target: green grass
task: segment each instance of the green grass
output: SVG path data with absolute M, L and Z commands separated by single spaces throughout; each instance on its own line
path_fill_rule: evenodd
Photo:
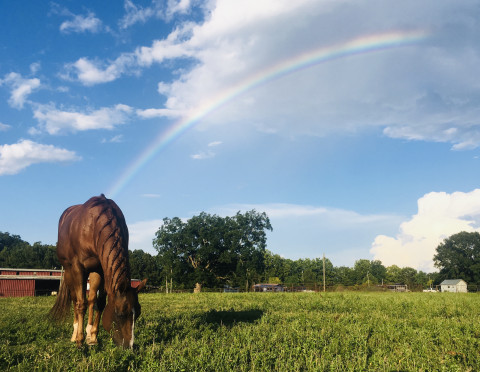
M 434 370 L 457 371 L 480 371 L 480 296 L 475 294 L 401 293 L 261 293 L 239 294 L 228 293 L 176 294 L 145 294 L 140 296 L 142 314 L 136 325 L 136 347 L 133 351 L 116 348 L 104 330 L 99 335 L 100 345 L 78 349 L 69 341 L 72 330 L 71 323 L 58 326 L 46 321 L 46 315 L 53 303 L 53 298 L 16 298 L 0 299 L 0 370 L 37 370 L 120 371 L 124 370 L 181 371 L 366 371 L 430 371 Z

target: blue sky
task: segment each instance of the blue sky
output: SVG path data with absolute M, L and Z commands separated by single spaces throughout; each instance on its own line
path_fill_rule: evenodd
M 282 0 L 210 1 L 127 1 L 104 3 L 92 1 L 37 2 L 6 2 L 0 15 L 0 230 L 19 235 L 27 241 L 55 244 L 58 218 L 65 208 L 102 193 L 114 199 L 124 211 L 130 231 L 130 248 L 154 253 L 151 242 L 164 217 L 188 218 L 203 211 L 224 215 L 254 209 L 269 214 L 274 230 L 268 236 L 268 249 L 287 258 L 316 258 L 325 253 L 336 266 L 353 264 L 359 258 L 379 259 L 386 265 L 410 266 L 431 272 L 434 249 L 444 238 L 460 231 L 477 231 L 480 225 L 479 155 L 480 51 L 480 9 L 475 1 L 454 2 L 440 1 L 286 1 Z

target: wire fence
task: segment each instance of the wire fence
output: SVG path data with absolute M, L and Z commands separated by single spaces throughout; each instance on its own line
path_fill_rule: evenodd
M 300 284 L 290 284 L 269 285 L 271 287 L 253 286 L 247 289 L 244 287 L 226 287 L 214 288 L 202 287 L 201 292 L 208 293 L 235 293 L 258 292 L 339 292 L 416 292 L 429 291 L 431 290 L 420 285 L 405 286 L 391 285 L 355 285 L 351 286 L 337 285 L 327 285 L 324 289 L 323 284 L 318 283 Z M 0 290 L 0 297 L 53 296 L 57 295 L 57 291 L 50 289 L 9 288 L 8 290 Z M 165 286 L 148 286 L 141 292 L 152 293 L 194 293 L 194 288 L 171 288 L 169 287 L 167 291 Z M 468 292 L 479 293 L 480 287 L 476 285 L 468 285 Z M 433 292 L 441 290 L 439 285 L 432 287 Z
M 360 285 L 352 285 L 348 286 L 339 284 L 333 285 L 326 285 L 324 289 L 323 283 L 314 283 L 298 284 L 290 283 L 288 284 L 283 284 L 255 287 L 255 285 L 247 289 L 244 287 L 226 287 L 214 288 L 202 287 L 200 292 L 233 293 L 258 292 L 336 292 L 342 292 L 346 291 L 351 292 L 421 292 L 425 291 L 440 292 L 440 285 L 429 288 L 422 285 L 399 285 L 397 284 L 371 285 L 364 284 Z M 146 286 L 146 292 L 159 293 L 193 293 L 195 288 L 173 288 L 162 286 Z M 468 292 L 478 292 L 480 288 L 476 285 L 468 285 Z

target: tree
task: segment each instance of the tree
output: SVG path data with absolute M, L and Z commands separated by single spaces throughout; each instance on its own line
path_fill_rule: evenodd
M 131 277 L 139 279 L 147 278 L 150 285 L 157 286 L 163 284 L 161 279 L 161 275 L 162 269 L 158 258 L 147 253 L 142 250 L 134 250 L 133 252 L 129 250 L 129 260 L 131 271 Z
M 384 279 L 387 274 L 387 270 L 382 264 L 380 260 L 374 260 L 370 261 L 366 259 L 360 259 L 355 262 L 353 271 L 353 275 L 355 279 L 355 284 L 362 284 L 367 283 L 374 284 L 381 283 L 382 279 Z
M 380 284 L 386 277 L 387 270 L 380 260 L 372 260 L 371 263 L 370 269 L 370 273 L 376 278 Z
M 387 283 L 394 284 L 401 284 L 402 282 L 401 271 L 402 269 L 396 265 L 392 265 L 386 268 L 386 279 Z
M 254 210 L 242 214 L 238 212 L 234 217 L 221 217 L 203 212 L 185 222 L 178 218 L 165 218 L 163 224 L 157 232 L 153 244 L 158 253 L 165 271 L 175 272 L 175 277 L 182 276 L 186 282 L 213 287 L 229 282 L 234 285 L 245 283 L 247 287 L 255 280 L 259 280 L 265 271 L 266 230 L 272 230 L 268 216 L 264 213 L 259 213 Z
M 434 257 L 434 263 L 436 267 L 440 269 L 440 277 L 444 279 L 463 279 L 469 284 L 480 284 L 480 234 L 477 232 L 461 232 L 451 236 L 438 245 Z
M 56 247 L 52 245 L 46 245 L 36 242 L 32 246 L 27 242 L 22 240 L 20 236 L 16 235 L 10 235 L 8 232 L 4 233 L 0 232 L 0 267 L 23 268 L 53 269 L 57 269 L 61 267 L 56 254 Z
M 417 273 L 416 269 L 409 267 L 405 267 L 401 269 L 400 275 L 401 279 L 401 283 L 407 284 L 410 288 L 414 286 Z
M 335 272 L 334 283 L 338 285 L 351 286 L 355 285 L 355 274 L 353 269 L 349 267 L 345 266 L 341 266 L 336 268 L 335 267 Z
M 269 278 L 278 278 L 281 284 L 284 280 L 284 271 L 285 259 L 279 255 L 273 253 L 268 250 L 265 251 L 264 260 L 265 270 L 264 281 L 270 283 L 274 283 L 269 280 Z

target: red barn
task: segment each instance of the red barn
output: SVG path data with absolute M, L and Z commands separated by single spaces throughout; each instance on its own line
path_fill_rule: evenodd
M 56 294 L 58 291 L 63 271 L 59 270 L 31 269 L 0 268 L 0 297 L 18 297 Z M 139 285 L 141 281 L 137 279 L 131 279 L 131 285 L 134 289 Z
M 58 291 L 63 270 L 28 269 L 0 268 L 0 297 L 19 297 L 41 295 L 49 295 L 53 292 Z

